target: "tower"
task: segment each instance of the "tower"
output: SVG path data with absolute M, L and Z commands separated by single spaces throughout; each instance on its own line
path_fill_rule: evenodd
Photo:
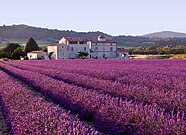
M 106 42 L 106 38 L 104 34 L 104 33 L 101 33 L 98 37 L 98 41 L 104 42 L 105 40 Z

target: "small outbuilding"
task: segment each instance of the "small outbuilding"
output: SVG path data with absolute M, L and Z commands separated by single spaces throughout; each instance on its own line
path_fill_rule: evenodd
M 47 52 L 39 51 L 34 51 L 27 53 L 27 56 L 29 60 L 33 60 L 44 59 L 48 59 L 48 57 Z
M 118 58 L 121 59 L 129 59 L 129 52 L 128 52 L 123 48 L 118 48 L 117 50 Z

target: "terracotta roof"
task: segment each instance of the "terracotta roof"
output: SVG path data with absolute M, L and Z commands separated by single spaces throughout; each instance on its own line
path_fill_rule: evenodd
M 50 45 L 47 46 L 53 46 L 64 45 L 62 44 L 52 44 Z
M 39 51 L 34 51 L 28 53 L 45 53 L 41 50 Z
M 50 44 L 52 45 L 47 45 L 50 46 L 58 46 L 58 44 Z
M 66 38 L 65 36 L 65 40 L 66 39 L 70 42 L 87 42 L 87 40 L 80 38 L 68 37 Z
M 118 43 L 116 42 L 111 40 L 101 41 L 97 41 L 99 40 L 95 41 L 90 41 L 93 43 Z

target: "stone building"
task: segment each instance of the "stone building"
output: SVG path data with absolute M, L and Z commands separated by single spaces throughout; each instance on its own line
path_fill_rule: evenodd
M 117 52 L 116 53 L 117 49 L 117 43 L 113 41 L 109 40 L 107 40 L 107 39 L 103 33 L 99 35 L 97 40 L 95 41 L 89 41 L 88 43 L 90 46 L 91 52 L 91 56 L 89 57 L 94 58 L 99 58 L 97 59 L 104 58 L 116 58 Z
M 90 58 L 90 49 L 88 43 L 87 45 L 87 41 L 80 38 L 67 38 L 63 37 L 59 42 L 58 44 L 53 44 L 48 46 L 47 48 L 50 60 L 51 59 L 73 59 L 78 58 L 78 56 L 80 52 L 84 52 L 88 53 L 88 56 L 85 58 Z
M 81 52 L 88 53 L 88 56 L 84 57 L 85 58 L 94 58 L 98 59 L 105 58 L 105 59 L 110 58 L 116 58 L 117 52 L 117 43 L 107 39 L 103 33 L 99 35 L 98 39 L 94 41 L 92 40 L 77 38 L 69 38 L 63 37 L 61 40 L 60 39 L 58 44 L 54 44 L 50 45 L 47 47 L 49 58 L 50 59 L 73 59 L 78 58 L 79 53 Z
M 29 60 L 33 60 L 42 59 L 48 59 L 47 52 L 39 51 L 33 51 L 28 53 L 27 52 L 27 56 Z

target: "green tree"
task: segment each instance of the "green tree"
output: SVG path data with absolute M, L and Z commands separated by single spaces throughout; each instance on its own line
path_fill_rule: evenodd
M 158 53 L 162 55 L 162 54 L 166 54 L 166 52 L 162 49 L 160 49 Z
M 32 52 L 30 51 L 35 51 L 39 50 L 39 49 L 38 45 L 35 40 L 31 37 L 27 43 L 25 49 L 25 53 Z
M 86 52 L 78 52 L 78 57 L 81 58 L 86 58 L 88 55 L 88 53 Z
M 8 56 L 9 56 L 7 52 L 1 51 L 0 52 L 0 58 L 8 58 Z
M 14 50 L 11 56 L 11 58 L 15 60 L 19 60 L 21 56 L 24 57 L 25 55 L 25 54 L 21 47 L 18 47 L 18 48 Z
M 7 45 L 3 50 L 6 54 L 7 52 L 7 57 L 10 58 L 11 56 L 11 55 L 16 48 L 21 47 L 19 44 L 15 43 L 11 43 L 7 44 Z

